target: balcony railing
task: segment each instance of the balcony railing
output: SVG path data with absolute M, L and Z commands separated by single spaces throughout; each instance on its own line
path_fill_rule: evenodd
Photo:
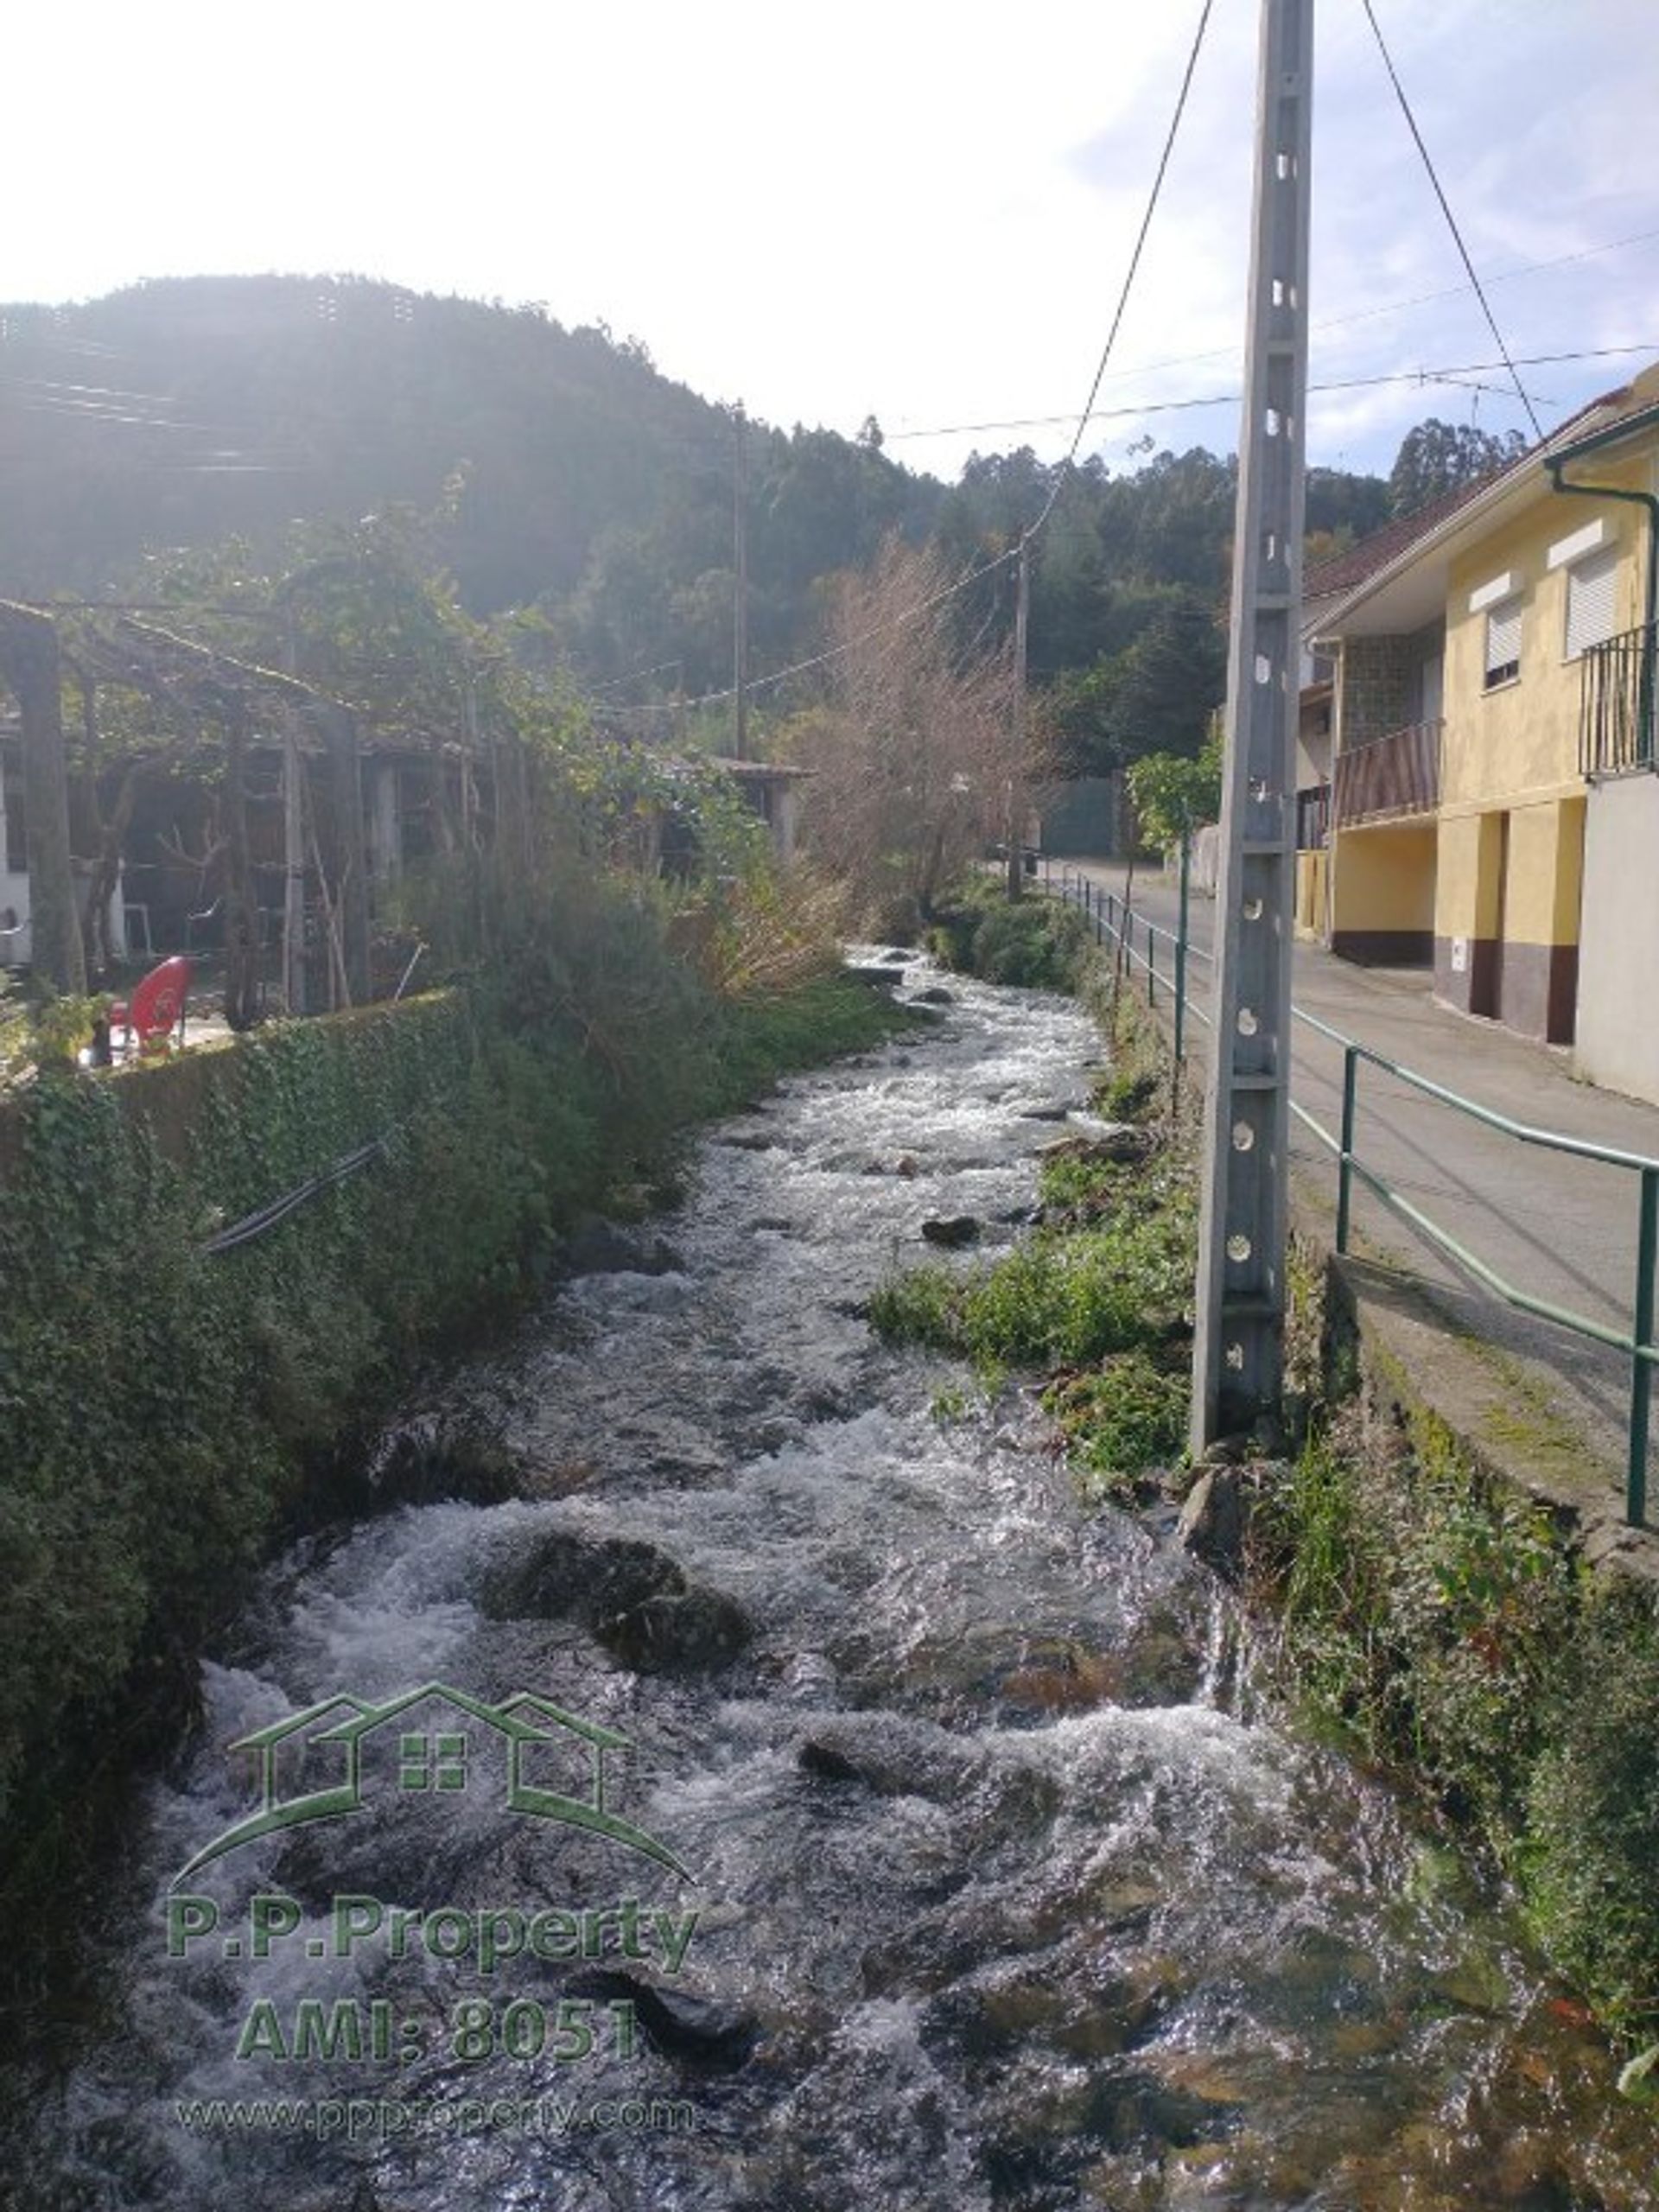
M 1299 790 L 1296 795 L 1297 823 L 1297 849 L 1302 851 L 1323 849 L 1328 844 L 1331 806 L 1331 788 L 1328 784 Z
M 1658 625 L 1644 625 L 1586 648 L 1580 658 L 1580 772 L 1589 778 L 1605 777 L 1655 766 L 1655 655 Z
M 1336 824 L 1341 828 L 1433 812 L 1439 804 L 1441 721 L 1437 720 L 1412 725 L 1338 754 L 1335 763 L 1334 796 Z

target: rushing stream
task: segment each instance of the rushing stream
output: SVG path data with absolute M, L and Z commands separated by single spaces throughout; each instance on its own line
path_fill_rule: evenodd
M 206 1676 L 207 1726 L 183 1771 L 150 1793 L 99 2040 L 36 2094 L 10 2183 L 30 2212 L 482 2212 L 652 2208 L 1331 2208 L 1331 2212 L 1551 2211 L 1656 2205 L 1652 2123 L 1613 2095 L 1613 2064 L 1528 1955 L 1514 1924 L 1414 1831 L 1387 1793 L 1261 1709 L 1230 1604 L 1173 1545 L 1166 1523 L 1080 1509 L 1026 1401 L 973 1412 L 959 1371 L 873 1340 L 860 1303 L 933 1217 L 975 1216 L 990 1245 L 1015 1235 L 1056 1111 L 1081 1105 L 1092 1033 L 1069 1003 L 957 983 L 931 1033 L 801 1080 L 705 1141 L 690 1202 L 557 1290 L 506 1349 L 453 1386 L 534 1470 L 532 1497 L 408 1507 L 294 1550 Z M 259 1806 L 256 1756 L 230 1745 L 326 1705 L 271 1755 L 276 1802 L 339 1783 L 350 1745 L 356 1796 L 181 1871 Z M 601 1761 L 611 1833 L 545 1809 L 588 1802 Z M 509 1770 L 543 1797 L 509 1797 Z

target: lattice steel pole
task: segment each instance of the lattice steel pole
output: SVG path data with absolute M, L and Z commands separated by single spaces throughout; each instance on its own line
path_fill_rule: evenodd
M 1281 1389 L 1285 1307 L 1295 735 L 1300 677 L 1313 0 L 1262 0 L 1249 338 L 1236 527 L 1221 844 L 1217 896 L 1214 1055 L 1207 1094 L 1192 1431 L 1195 1451 L 1275 1404 Z

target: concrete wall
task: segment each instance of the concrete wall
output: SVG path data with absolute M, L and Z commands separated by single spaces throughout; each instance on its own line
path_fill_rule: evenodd
M 1659 937 L 1659 780 L 1645 774 L 1603 784 L 1589 795 L 1586 826 L 1576 1064 L 1589 1080 L 1659 1103 L 1659 1023 L 1652 1020 L 1648 994 L 1653 989 L 1653 951 Z
M 1433 947 L 1438 835 L 1433 820 L 1382 825 L 1338 832 L 1332 880 L 1332 946 L 1338 955 L 1368 964 L 1428 964 Z

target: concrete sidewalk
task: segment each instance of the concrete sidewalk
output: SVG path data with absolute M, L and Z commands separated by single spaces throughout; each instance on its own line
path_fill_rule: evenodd
M 1625 1333 L 1634 1309 L 1639 1178 L 1633 1171 L 1568 1158 L 1500 1135 L 1362 1063 L 1354 1150 L 1401 1194 L 1517 1288 Z M 1495 1458 L 1505 1446 L 1553 1467 L 1550 1487 L 1601 1497 L 1611 1484 L 1623 1500 L 1631 1363 L 1611 1349 L 1511 1309 L 1437 1251 L 1355 1180 L 1354 1251 L 1370 1261 L 1370 1295 L 1427 1304 L 1482 1360 L 1490 1379 L 1484 1443 Z M 1563 1050 L 1526 1043 L 1494 1024 L 1452 1013 L 1431 1001 L 1426 972 L 1360 969 L 1308 944 L 1295 947 L 1293 993 L 1298 1007 L 1415 1072 L 1519 1122 L 1659 1160 L 1659 1109 L 1579 1082 Z M 1297 1021 L 1294 1026 L 1292 1098 L 1335 1135 L 1341 1126 L 1342 1048 Z M 1336 1160 L 1292 1116 L 1293 1154 L 1299 1210 L 1332 1236 L 1337 1181 Z M 1173 931 L 1178 920 L 1177 890 L 1159 874 L 1135 873 L 1134 911 Z M 1121 862 L 1068 863 L 1097 887 L 1124 895 L 1126 871 Z M 1212 900 L 1192 898 L 1190 942 L 1207 956 L 1216 919 Z M 1211 963 L 1196 954 L 1189 961 L 1189 994 L 1207 1007 Z M 1188 1050 L 1202 1070 L 1211 1035 L 1203 1022 L 1192 1024 Z M 1173 969 L 1173 947 L 1159 944 L 1160 977 Z M 1649 1482 L 1659 1519 L 1659 1450 Z

